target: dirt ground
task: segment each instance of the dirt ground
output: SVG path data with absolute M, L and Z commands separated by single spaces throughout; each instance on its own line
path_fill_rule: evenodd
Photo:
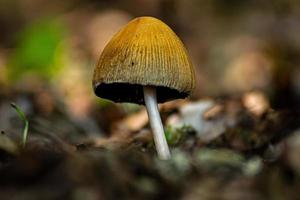
M 86 199 L 90 200 L 99 199 L 263 199 L 299 199 L 300 179 L 300 164 L 299 154 L 300 150 L 299 113 L 295 111 L 277 110 L 266 107 L 258 114 L 255 109 L 249 109 L 242 98 L 224 98 L 219 100 L 213 99 L 194 102 L 188 101 L 179 101 L 161 106 L 161 115 L 166 123 L 173 123 L 173 127 L 166 125 L 166 136 L 173 152 L 171 160 L 165 161 L 158 160 L 152 138 L 152 134 L 143 109 L 113 123 L 112 129 L 114 133 L 109 136 L 86 135 L 80 126 L 66 115 L 63 111 L 58 109 L 49 116 L 28 115 L 29 123 L 29 136 L 24 148 L 21 143 L 23 124 L 21 120 L 17 115 L 13 115 L 10 122 L 11 127 L 1 132 L 0 139 L 0 193 L 1 199 Z M 184 108 L 195 105 L 203 105 L 209 101 L 214 103 L 209 109 L 201 110 L 196 110 L 196 114 L 204 116 L 199 124 L 206 129 L 195 129 L 190 126 L 174 126 L 185 118 L 189 120 L 195 118 L 193 114 L 184 115 Z M 3 101 L 2 106 L 9 106 L 8 101 Z M 112 109 L 108 112 L 116 112 Z

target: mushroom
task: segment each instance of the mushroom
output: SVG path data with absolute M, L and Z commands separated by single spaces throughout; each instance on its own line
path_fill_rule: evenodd
M 170 158 L 170 153 L 158 109 L 158 103 L 163 103 L 167 101 L 188 97 L 195 86 L 195 76 L 193 67 L 183 43 L 167 25 L 158 19 L 151 17 L 138 17 L 131 21 L 117 33 L 113 37 L 104 49 L 100 57 L 94 72 L 93 81 L 94 92 L 97 96 L 117 102 L 126 102 L 146 105 L 146 107 L 150 123 L 154 136 L 154 140 L 159 158 L 165 160 Z

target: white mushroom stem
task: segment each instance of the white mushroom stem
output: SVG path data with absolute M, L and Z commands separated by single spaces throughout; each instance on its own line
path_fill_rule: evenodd
M 144 99 L 151 127 L 153 132 L 155 145 L 160 159 L 165 160 L 170 159 L 170 152 L 165 136 L 164 131 L 159 112 L 158 107 L 157 101 L 156 90 L 154 87 L 150 87 L 146 86 L 144 88 Z

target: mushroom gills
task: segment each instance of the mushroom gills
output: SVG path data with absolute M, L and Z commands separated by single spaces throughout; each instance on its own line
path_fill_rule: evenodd
M 123 102 L 134 103 L 142 105 L 145 105 L 144 98 L 144 94 L 143 87 L 146 87 L 144 86 L 139 84 L 121 83 L 107 83 L 101 82 L 103 83 L 96 84 L 94 88 L 96 95 L 102 98 L 109 99 L 115 102 Z M 157 100 L 158 103 L 162 103 L 168 101 L 178 99 L 183 99 L 190 95 L 186 92 L 181 92 L 175 89 L 170 88 L 168 87 L 152 85 L 147 85 L 150 87 L 154 87 L 156 88 Z

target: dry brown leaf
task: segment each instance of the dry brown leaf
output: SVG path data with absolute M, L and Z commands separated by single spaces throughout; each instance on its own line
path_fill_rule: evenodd
M 148 117 L 146 109 L 143 108 L 138 112 L 134 114 L 130 115 L 124 119 L 116 123 L 118 124 L 117 127 L 121 127 L 130 131 L 137 131 L 144 127 L 148 122 Z
M 252 91 L 254 92 L 249 92 L 244 95 L 242 99 L 243 104 L 249 112 L 259 117 L 260 116 L 267 112 L 270 107 L 270 104 L 267 98 L 262 92 L 258 91 Z

